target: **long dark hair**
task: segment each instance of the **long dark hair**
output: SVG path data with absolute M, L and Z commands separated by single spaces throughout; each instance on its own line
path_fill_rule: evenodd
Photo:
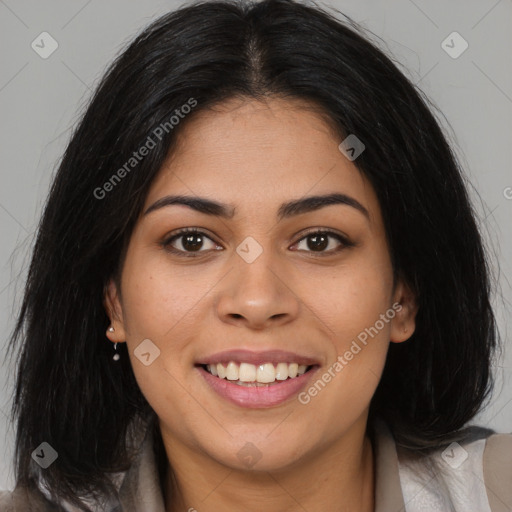
M 258 3 L 223 1 L 195 3 L 159 18 L 139 35 L 108 69 L 70 140 L 49 193 L 36 240 L 20 313 L 9 344 L 12 350 L 21 339 L 12 416 L 18 420 L 15 459 L 17 485 L 35 485 L 32 451 L 45 440 L 58 452 L 58 460 L 41 473 L 51 494 L 81 507 L 79 496 L 116 494 L 106 475 L 129 468 L 132 454 L 127 442 L 130 422 L 151 412 L 134 378 L 124 343 L 120 349 L 121 361 L 112 365 L 112 345 L 104 335 L 109 322 L 103 303 L 104 286 L 113 275 L 118 285 L 125 251 L 150 186 L 174 144 L 178 132 L 197 112 L 234 97 L 260 99 L 268 95 L 305 100 L 329 117 L 341 140 L 354 133 L 367 147 L 354 163 L 375 188 L 384 218 L 395 276 L 403 277 L 417 295 L 419 307 L 415 334 L 406 343 L 390 345 L 385 371 L 371 403 L 370 416 L 380 415 L 390 426 L 398 443 L 421 450 L 432 448 L 458 431 L 478 412 L 492 388 L 491 361 L 499 340 L 490 300 L 490 275 L 486 255 L 459 163 L 429 107 L 429 101 L 347 15 L 344 22 L 319 7 L 288 0 L 264 0 Z M 148 143 L 149 136 L 156 145 L 135 163 L 133 153 Z M 176 124 L 169 118 L 187 104 L 195 107 Z

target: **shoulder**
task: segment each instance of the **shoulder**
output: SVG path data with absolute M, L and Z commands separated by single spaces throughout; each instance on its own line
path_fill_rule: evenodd
M 432 451 L 428 455 L 415 453 L 411 450 L 397 447 L 400 471 L 400 478 L 405 500 L 412 499 L 411 511 L 420 510 L 422 505 L 437 506 L 433 510 L 446 510 L 453 506 L 457 510 L 474 509 L 484 512 L 507 512 L 512 509 L 512 434 L 499 434 L 487 429 L 473 426 L 467 428 L 461 438 Z
M 11 491 L 0 491 L 0 512 L 22 512 L 30 510 L 32 512 L 52 512 L 57 511 L 61 512 L 64 510 L 47 500 L 42 493 L 35 489 L 22 487 L 18 487 Z
M 483 473 L 488 496 L 492 512 L 497 511 L 505 511 L 512 510 L 512 433 L 508 434 L 493 434 L 487 438 L 483 456 Z

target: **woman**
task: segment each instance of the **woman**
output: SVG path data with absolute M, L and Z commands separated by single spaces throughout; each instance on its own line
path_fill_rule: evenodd
M 289 0 L 266 0 L 250 6 L 232 2 L 204 2 L 166 15 L 145 30 L 111 66 L 68 145 L 47 201 L 32 259 L 24 300 L 11 345 L 21 341 L 13 416 L 17 421 L 15 491 L 3 494 L 1 510 L 199 511 L 238 510 L 378 511 L 461 510 L 498 511 L 512 506 L 512 437 L 468 425 L 492 390 L 490 365 L 499 341 L 490 300 L 488 265 L 459 165 L 423 97 L 353 22 L 343 23 L 321 10 Z

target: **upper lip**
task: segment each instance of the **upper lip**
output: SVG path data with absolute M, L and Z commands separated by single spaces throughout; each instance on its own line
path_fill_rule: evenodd
M 196 363 L 199 365 L 226 363 L 231 361 L 239 364 L 243 362 L 252 364 L 256 366 L 267 363 L 271 363 L 275 365 L 279 363 L 295 363 L 308 366 L 320 364 L 317 358 L 288 351 L 278 350 L 254 351 L 238 349 L 219 352 L 202 358 Z

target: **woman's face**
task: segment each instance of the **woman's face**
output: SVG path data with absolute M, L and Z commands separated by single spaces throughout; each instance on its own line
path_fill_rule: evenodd
M 163 439 L 169 454 L 187 451 L 233 468 L 253 467 L 268 470 L 286 467 L 334 445 L 340 438 L 364 432 L 369 404 L 381 376 L 389 343 L 407 340 L 414 330 L 413 298 L 401 281 L 393 288 L 392 270 L 379 203 L 371 185 L 337 147 L 341 141 L 334 137 L 323 119 L 297 102 L 273 99 L 265 102 L 233 100 L 210 112 L 201 112 L 182 128 L 177 149 L 164 165 L 149 192 L 144 209 L 131 238 L 121 278 L 121 294 L 111 282 L 106 300 L 116 332 L 108 335 L 112 341 L 126 341 L 134 373 L 143 394 L 159 417 Z M 170 196 L 200 198 L 225 205 L 226 215 L 219 215 L 220 207 L 199 210 L 164 200 Z M 200 365 L 231 362 L 226 380 L 210 374 Z M 329 204 L 307 198 L 336 194 L 346 197 L 346 201 Z M 234 384 L 235 380 L 251 381 L 255 376 L 275 382 L 264 386 Z M 299 364 L 313 367 L 301 376 L 292 377 Z M 200 235 L 185 234 L 170 240 L 183 228 L 198 230 Z

